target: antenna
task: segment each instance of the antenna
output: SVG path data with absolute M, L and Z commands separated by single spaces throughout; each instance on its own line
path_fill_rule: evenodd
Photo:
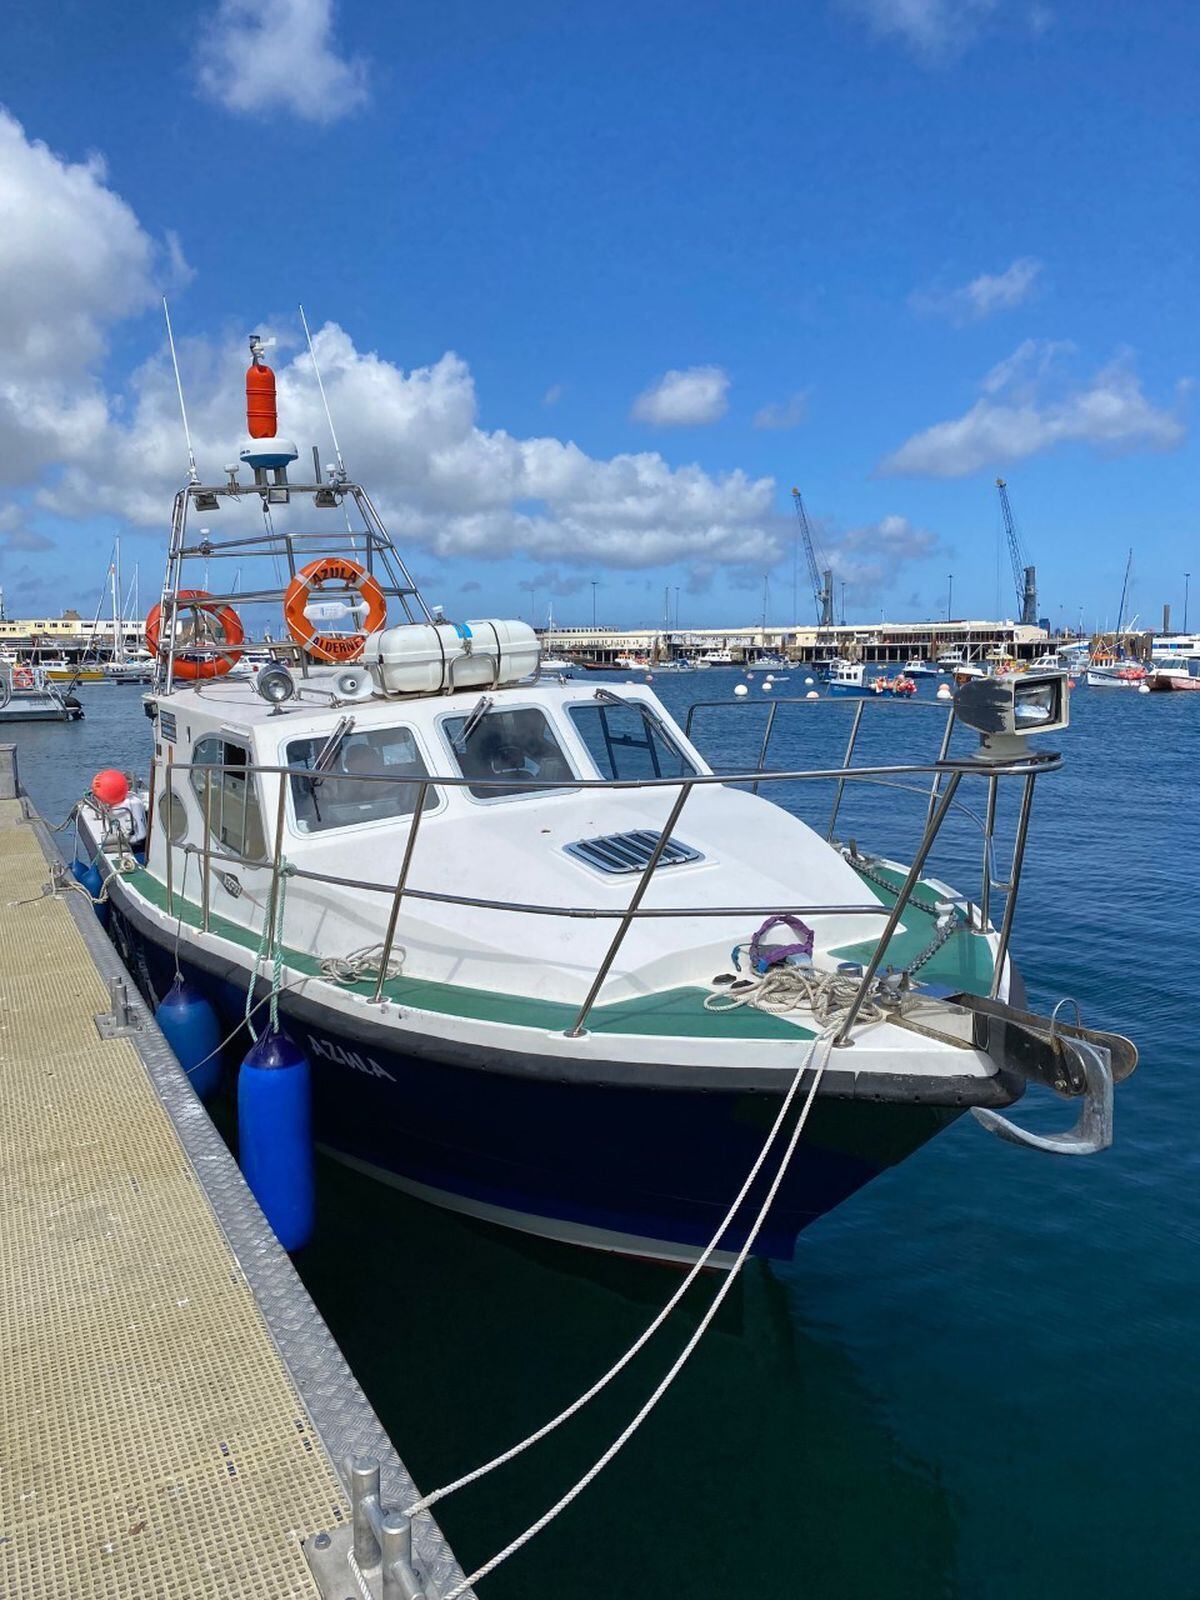
M 197 485 L 200 481 L 193 449 L 178 364 L 167 300 L 165 296 L 162 301 L 170 349 L 187 448 L 189 467 L 189 482 Z
M 332 440 L 339 471 L 342 477 L 346 478 L 346 472 L 321 375 L 303 305 L 299 304 L 299 311 L 316 377 Z

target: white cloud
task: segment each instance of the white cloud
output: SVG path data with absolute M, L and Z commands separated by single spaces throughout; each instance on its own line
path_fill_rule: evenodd
M 369 99 L 366 64 L 361 58 L 339 55 L 333 35 L 333 0 L 222 0 L 203 28 L 197 59 L 197 78 L 202 93 L 231 112 L 246 114 L 285 112 L 314 123 L 329 124 L 360 109 Z
M 316 341 L 331 403 L 352 465 L 378 493 L 402 540 L 441 555 L 472 553 L 486 558 L 522 551 L 543 562 L 593 562 L 637 567 L 681 559 L 744 560 L 770 564 L 781 548 L 771 479 L 670 466 L 657 451 L 598 459 L 555 437 L 520 438 L 478 426 L 475 386 L 466 363 L 453 353 L 408 373 L 378 355 L 358 350 L 342 329 L 329 324 Z M 113 325 L 152 304 L 165 280 L 184 271 L 177 244 L 156 245 L 125 201 L 108 188 L 100 158 L 74 165 L 27 138 L 12 117 L 0 116 L 0 462 L 0 481 L 36 487 L 42 504 L 71 517 L 107 511 L 158 533 L 185 464 L 174 382 L 164 349 L 110 394 L 97 372 Z M 180 353 L 195 444 L 202 470 L 215 477 L 236 452 L 242 427 L 245 350 L 239 343 L 180 338 Z M 304 448 L 327 435 L 308 353 L 296 353 L 294 336 L 277 362 L 284 423 Z
M 910 562 L 933 556 L 942 546 L 937 534 L 916 526 L 900 514 L 888 514 L 875 523 L 863 525 L 832 537 L 826 535 L 828 556 L 837 581 L 846 583 L 860 598 L 881 588 L 892 586 L 900 570 Z
M 547 388 L 542 398 L 543 405 L 549 407 L 557 405 L 563 397 L 565 392 L 565 386 L 561 383 L 554 383 Z
M 996 7 L 997 0 L 841 0 L 845 8 L 864 19 L 877 38 L 897 39 L 928 64 L 938 64 L 958 56 L 973 42 Z
M 788 430 L 801 425 L 806 421 L 808 413 L 808 395 L 805 390 L 793 394 L 784 401 L 765 404 L 757 411 L 753 420 L 754 428 L 766 430 Z
M 153 297 L 158 250 L 128 205 L 107 186 L 104 161 L 97 155 L 75 164 L 55 155 L 43 142 L 28 138 L 18 121 L 0 107 L 0 368 L 4 380 L 71 377 L 82 372 L 104 352 L 106 324 L 144 307 Z
M 963 416 L 939 423 L 914 435 L 879 464 L 879 473 L 951 478 L 1022 459 L 1064 443 L 1085 443 L 1114 454 L 1142 448 L 1169 449 L 1182 442 L 1186 430 L 1177 412 L 1156 406 L 1146 396 L 1127 354 L 1121 354 L 1085 383 L 1071 383 L 1062 371 L 1062 358 L 1072 347 L 1061 343 L 1027 340 L 984 378 L 981 396 Z
M 1018 257 L 1002 272 L 995 274 L 981 274 L 966 284 L 954 289 L 933 289 L 915 292 L 910 298 L 909 304 L 918 311 L 943 314 L 958 322 L 980 321 L 998 312 L 1012 309 L 1030 299 L 1042 270 L 1042 263 L 1034 257 Z
M 635 399 L 630 415 L 636 420 L 663 427 L 711 424 L 720 419 L 728 409 L 729 375 L 718 365 L 701 365 L 682 370 L 670 370 Z
M 329 323 L 314 336 L 318 359 L 348 463 L 378 497 L 401 544 L 422 546 L 440 557 L 475 555 L 485 559 L 523 552 L 541 561 L 587 562 L 633 567 L 693 559 L 772 563 L 782 548 L 770 477 L 752 479 L 739 470 L 713 475 L 696 465 L 670 466 L 658 452 L 636 452 L 598 460 L 571 442 L 551 437 L 522 438 L 478 426 L 475 385 L 467 364 L 454 353 L 407 373 L 377 354 L 359 351 L 342 328 Z M 185 459 L 172 376 L 164 354 L 133 375 L 131 402 L 63 461 L 63 472 L 41 497 L 53 510 L 72 516 L 99 503 L 144 526 L 159 528 Z M 202 474 L 215 476 L 235 452 L 242 424 L 244 352 L 234 343 L 222 348 L 193 340 L 180 346 L 191 427 Z M 282 427 L 307 456 L 309 444 L 328 436 L 310 363 L 304 351 L 277 362 Z
M 93 372 L 106 351 L 111 325 L 146 308 L 165 285 L 188 272 L 175 239 L 160 247 L 145 231 L 129 205 L 108 186 L 104 161 L 95 155 L 77 164 L 57 155 L 42 142 L 29 138 L 15 118 L 0 108 L 0 398 L 0 483 L 28 482 L 39 469 L 97 438 L 108 422 L 108 402 Z

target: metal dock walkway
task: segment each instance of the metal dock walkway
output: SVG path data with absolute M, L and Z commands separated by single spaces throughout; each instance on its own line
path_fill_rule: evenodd
M 128 978 L 82 894 L 47 892 L 56 853 L 49 834 L 21 799 L 0 799 L 0 1592 L 14 1600 L 102 1597 L 174 1600 L 317 1596 L 302 1540 L 333 1530 L 316 1548 L 345 1551 L 351 1539 L 349 1502 L 335 1462 L 366 1455 L 382 1463 L 383 1504 L 404 1506 L 417 1492 L 288 1260 L 271 1235 L 228 1152 L 135 994 L 132 1033 L 102 1039 L 96 1017 L 113 1009 L 112 983 Z M 430 1593 L 446 1593 L 462 1576 L 431 1516 L 415 1521 L 412 1546 Z M 323 1591 L 362 1600 L 365 1590 L 336 1576 Z

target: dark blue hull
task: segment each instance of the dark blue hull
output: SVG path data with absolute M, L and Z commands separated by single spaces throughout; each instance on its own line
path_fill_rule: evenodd
M 312 1067 L 314 1135 L 320 1145 L 425 1199 L 530 1232 L 636 1255 L 685 1260 L 707 1245 L 760 1150 L 780 1103 L 773 1093 L 563 1081 L 519 1068 L 466 1065 L 439 1058 L 436 1038 L 406 1052 L 346 1037 L 340 1013 L 300 1005 L 285 992 L 279 1003 L 288 1030 L 307 1052 Z M 790 1260 L 798 1233 L 956 1118 L 962 1108 L 820 1095 L 796 1154 L 753 1251 L 760 1256 Z M 110 928 L 142 984 L 161 996 L 173 976 L 173 956 L 117 913 Z M 183 960 L 185 974 L 213 1000 L 228 1032 L 242 1015 L 246 991 Z M 726 1253 L 740 1248 L 775 1169 L 772 1160 L 719 1247 Z

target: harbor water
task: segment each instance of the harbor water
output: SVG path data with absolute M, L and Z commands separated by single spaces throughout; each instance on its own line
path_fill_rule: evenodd
M 637 1436 L 573 1506 L 479 1588 L 487 1600 L 752 1593 L 882 1600 L 911 1596 L 1190 1599 L 1200 1593 L 1192 1476 L 1200 1413 L 1195 1367 L 1200 1186 L 1195 1134 L 1196 945 L 1200 823 L 1190 784 L 1200 762 L 1200 706 L 1189 697 L 1091 689 L 1074 694 L 1063 771 L 1040 779 L 1012 946 L 1036 1010 L 1074 996 L 1087 1023 L 1128 1033 L 1141 1049 L 1140 1069 L 1118 1095 L 1115 1147 L 1092 1160 L 1053 1158 L 999 1143 L 967 1117 L 804 1234 L 790 1266 L 752 1264 L 680 1379 Z M 325 1160 L 319 1164 L 319 1234 L 296 1265 L 418 1483 L 428 1490 L 509 1446 L 585 1389 L 630 1343 L 679 1281 L 671 1270 L 548 1244 L 434 1210 Z M 679 1350 L 716 1285 L 709 1278 L 622 1377 L 579 1418 L 504 1470 L 438 1505 L 438 1518 L 468 1571 L 544 1512 L 624 1426 Z M 146 770 L 150 732 L 136 687 L 83 686 L 84 721 L 17 729 L 21 779 L 43 816 L 59 821 L 99 766 Z M 845 800 L 838 834 L 900 859 L 912 853 L 924 815 L 924 798 L 897 789 L 854 789 Z M 781 706 L 769 757 L 776 769 L 838 764 L 853 705 Z M 868 703 L 858 760 L 932 759 L 942 727 L 936 710 Z M 695 738 L 714 765 L 755 764 L 769 699 L 756 679 L 741 708 L 698 713 Z M 978 829 L 961 813 L 932 869 L 974 896 L 979 884 Z M 653 688 L 680 717 L 694 699 L 727 700 L 743 674 L 719 670 L 658 678 Z M 776 797 L 825 829 L 831 786 L 790 785 Z M 1013 1116 L 1041 1128 L 1066 1126 L 1074 1108 L 1030 1095 Z M 803 696 L 805 674 L 793 671 L 774 697 Z

